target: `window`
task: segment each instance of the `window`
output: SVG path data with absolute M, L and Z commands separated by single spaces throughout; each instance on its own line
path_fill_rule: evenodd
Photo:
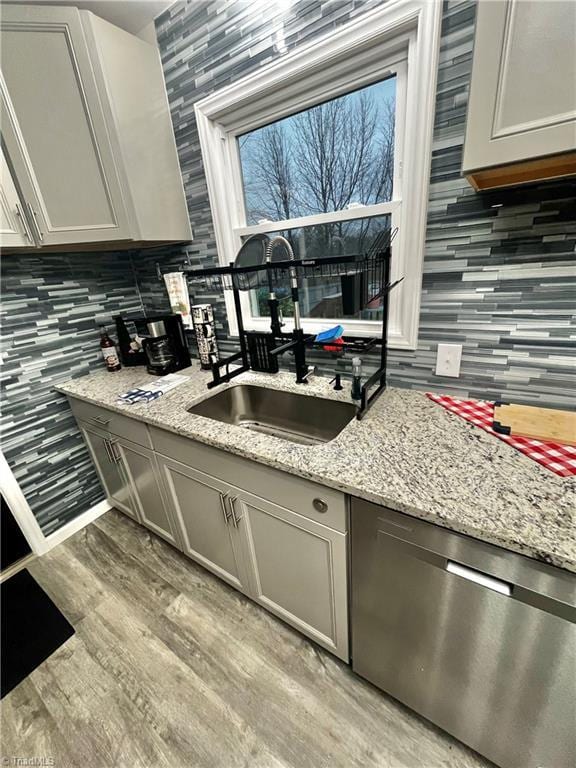
M 424 240 L 440 6 L 423 0 L 399 0 L 368 12 L 328 36 L 285 55 L 268 66 L 197 103 L 195 107 L 220 260 L 224 264 L 232 262 L 243 239 L 257 232 L 287 236 L 299 257 L 316 258 L 335 254 L 365 252 L 374 236 L 384 227 L 399 228 L 393 247 L 392 278 L 406 278 L 392 295 L 389 343 L 394 347 L 416 347 Z M 311 333 L 344 318 L 348 333 L 372 335 L 382 312 L 378 304 L 353 314 L 343 305 L 341 281 L 336 279 L 301 285 L 304 328 Z M 246 328 L 267 329 L 267 303 L 257 290 L 241 295 Z M 287 286 L 277 286 L 286 319 L 292 315 Z M 231 296 L 226 296 L 231 334 L 236 332 Z
M 394 132 L 396 105 L 396 76 L 341 96 L 237 137 L 242 173 L 245 211 L 247 224 L 257 224 L 343 210 L 351 207 L 391 201 L 393 192 L 394 160 Z
M 329 215 L 322 224 L 312 224 L 317 214 L 327 214 L 359 209 L 391 201 L 393 197 L 394 176 L 396 99 L 396 74 L 384 79 L 236 137 L 241 170 L 245 217 L 248 225 L 271 225 L 297 218 L 303 222 L 301 227 L 269 231 L 270 237 L 280 233 L 289 240 L 297 258 L 320 258 L 331 255 L 364 253 L 380 230 L 391 227 L 390 215 L 384 215 L 358 219 L 329 221 Z M 381 303 L 352 313 L 342 303 L 342 282 L 338 278 L 330 280 L 305 280 L 300 287 L 302 317 L 327 321 L 344 319 L 377 322 L 382 319 Z M 247 315 L 251 320 L 268 316 L 267 290 L 251 291 Z M 290 297 L 290 285 L 276 286 L 283 316 L 288 319 L 294 315 Z

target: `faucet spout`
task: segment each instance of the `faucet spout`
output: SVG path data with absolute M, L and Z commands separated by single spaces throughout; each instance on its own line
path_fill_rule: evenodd
M 276 246 L 282 245 L 288 254 L 289 260 L 294 260 L 294 253 L 291 244 L 284 236 L 278 235 L 269 240 L 266 249 L 265 257 L 267 262 L 271 261 L 272 253 Z
M 277 235 L 268 242 L 265 255 L 267 263 L 270 263 L 273 251 L 277 246 L 282 246 L 288 254 L 289 260 L 294 261 L 295 256 L 291 244 L 287 239 L 281 235 Z M 295 268 L 290 268 L 290 276 L 292 293 L 292 297 L 294 308 L 294 326 L 295 330 L 301 330 L 301 319 L 299 306 L 297 274 Z

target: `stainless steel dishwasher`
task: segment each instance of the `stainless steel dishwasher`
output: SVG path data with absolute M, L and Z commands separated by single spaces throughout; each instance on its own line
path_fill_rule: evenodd
M 576 758 L 576 577 L 570 573 L 361 500 L 353 500 L 351 527 L 352 563 L 352 669 L 503 768 L 575 768 Z

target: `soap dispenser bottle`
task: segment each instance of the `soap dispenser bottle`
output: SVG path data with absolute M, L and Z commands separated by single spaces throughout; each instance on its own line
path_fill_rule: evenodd
M 353 374 L 352 382 L 351 395 L 352 399 L 359 400 L 361 399 L 361 395 L 362 385 L 361 381 L 362 371 L 362 360 L 358 357 L 354 357 L 352 360 L 352 376 Z

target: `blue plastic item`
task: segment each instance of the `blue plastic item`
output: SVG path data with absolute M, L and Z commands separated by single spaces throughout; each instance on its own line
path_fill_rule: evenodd
M 325 331 L 320 332 L 315 339 L 316 342 L 325 343 L 333 341 L 343 336 L 344 330 L 343 326 L 338 325 Z

